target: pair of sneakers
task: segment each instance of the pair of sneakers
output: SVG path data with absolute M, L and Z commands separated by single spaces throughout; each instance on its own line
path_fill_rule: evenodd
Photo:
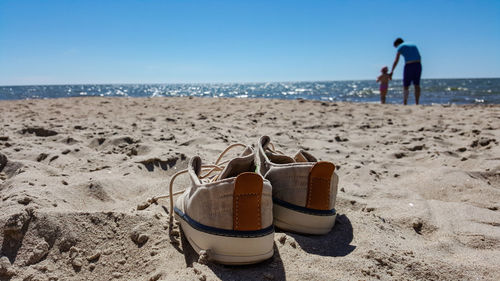
M 252 147 L 241 144 L 230 145 L 219 157 L 213 165 L 202 165 L 200 157 L 196 156 L 190 159 L 188 168 L 174 175 L 170 183 L 170 214 L 174 214 L 191 246 L 198 254 L 205 250 L 209 259 L 224 264 L 247 264 L 260 262 L 273 256 L 274 226 L 290 231 L 306 234 L 324 234 L 329 232 L 335 223 L 336 213 L 334 208 L 337 191 L 338 177 L 334 171 L 336 167 L 330 162 L 318 161 L 313 155 L 301 150 L 293 157 L 287 156 L 275 149 L 268 136 L 264 136 L 258 141 L 256 152 Z M 183 173 L 188 173 L 192 183 L 179 197 L 174 206 L 172 189 L 175 178 Z M 242 146 L 245 150 L 237 157 L 222 163 L 223 155 L 231 148 Z

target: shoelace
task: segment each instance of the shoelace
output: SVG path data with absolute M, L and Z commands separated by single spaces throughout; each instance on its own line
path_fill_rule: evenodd
M 246 148 L 247 146 L 241 143 L 236 143 L 227 147 L 219 156 L 215 163 L 210 165 L 201 165 L 201 172 L 208 171 L 204 174 L 198 176 L 199 179 L 203 179 L 208 178 L 208 182 L 213 182 L 217 180 L 220 176 L 220 172 L 224 170 L 225 166 L 230 160 L 221 161 L 227 152 L 236 147 L 241 147 Z M 173 193 L 173 184 L 176 178 L 180 175 L 187 173 L 189 169 L 184 169 L 174 174 L 170 180 L 169 187 L 169 194 L 166 195 L 156 196 L 148 200 L 148 204 L 156 203 L 159 199 L 168 198 L 170 199 L 169 220 L 172 221 L 173 215 L 173 207 L 174 203 L 173 198 L 175 196 L 183 193 L 186 189 Z M 219 174 L 211 175 L 216 172 L 219 172 Z

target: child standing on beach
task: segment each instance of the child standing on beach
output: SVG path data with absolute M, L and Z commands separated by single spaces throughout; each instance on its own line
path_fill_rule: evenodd
M 389 67 L 385 66 L 381 69 L 382 74 L 377 78 L 377 82 L 380 82 L 380 88 L 381 103 L 385 105 L 387 91 L 388 91 L 389 80 L 391 80 L 391 77 L 389 73 L 388 75 L 388 68 Z

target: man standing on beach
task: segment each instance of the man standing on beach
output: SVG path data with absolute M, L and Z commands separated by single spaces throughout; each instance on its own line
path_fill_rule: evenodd
M 409 43 L 404 43 L 403 39 L 397 38 L 394 42 L 394 47 L 397 48 L 397 54 L 390 74 L 392 79 L 392 74 L 398 63 L 401 54 L 405 59 L 405 64 L 403 77 L 404 95 L 404 105 L 406 105 L 409 94 L 409 86 L 413 83 L 415 91 L 415 102 L 418 106 L 420 95 L 420 81 L 422 69 L 421 62 L 421 57 L 417 47 L 413 44 Z

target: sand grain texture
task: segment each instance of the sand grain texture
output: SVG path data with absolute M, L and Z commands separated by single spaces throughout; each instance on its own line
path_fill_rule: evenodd
M 500 280 L 500 106 L 411 106 L 267 100 L 187 98 L 71 98 L 46 100 L 0 101 L 0 280 L 358 280 Z M 203 262 L 185 241 L 177 226 L 169 228 L 166 199 L 150 206 L 142 205 L 148 198 L 167 193 L 169 176 L 186 166 L 189 157 L 199 154 L 206 163 L 213 162 L 226 145 L 236 142 L 255 144 L 261 135 L 269 135 L 280 150 L 291 154 L 301 147 L 321 159 L 334 162 L 339 168 L 340 183 L 337 204 L 339 214 L 335 228 L 325 236 L 308 236 L 276 231 L 274 258 L 257 265 L 232 267 Z M 184 179 L 176 187 L 181 190 Z

